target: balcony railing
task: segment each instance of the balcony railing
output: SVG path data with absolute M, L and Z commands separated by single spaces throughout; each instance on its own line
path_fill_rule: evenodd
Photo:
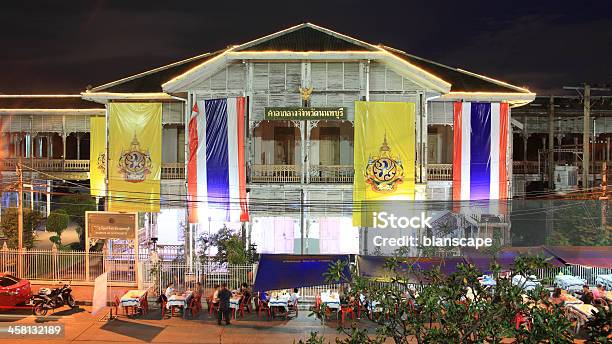
M 427 169 L 427 179 L 433 181 L 451 181 L 453 176 L 452 175 L 452 164 L 428 164 Z
M 31 169 L 35 171 L 54 172 L 89 172 L 89 160 L 74 160 L 52 159 L 43 159 L 37 158 L 33 159 L 27 158 L 22 158 L 21 163 L 25 166 L 24 171 Z M 7 171 L 14 171 L 19 160 L 14 158 L 4 159 L 0 160 L 2 170 Z
M 354 169 L 352 165 L 314 165 L 309 167 L 309 179 L 311 183 L 352 183 L 353 181 Z
M 537 162 L 539 161 L 513 161 L 513 174 L 539 174 L 546 173 L 546 161 Z M 596 161 L 591 163 L 589 171 L 590 174 L 601 174 L 603 167 L 603 161 Z M 570 164 L 572 166 L 578 166 L 578 174 L 582 173 L 582 162 L 578 161 Z M 608 175 L 612 175 L 612 161 L 608 161 L 607 164 L 608 171 Z
M 161 172 L 161 179 L 185 179 L 185 164 L 181 162 L 182 163 L 162 163 Z
M 35 159 L 23 158 L 21 161 L 24 166 L 24 171 L 27 172 L 31 170 L 35 171 L 50 172 L 80 172 L 85 173 L 89 172 L 90 164 L 90 160 L 74 160 L 52 159 Z M 185 179 L 185 172 L 184 163 L 162 163 L 161 179 Z M 19 159 L 12 158 L 8 159 L 0 159 L 0 166 L 3 171 L 15 171 Z
M 301 167 L 297 165 L 251 165 L 250 172 L 251 182 L 256 183 L 301 183 Z
M 250 171 L 250 181 L 253 183 L 300 183 L 302 179 L 301 176 L 301 169 L 299 165 L 252 165 Z M 352 165 L 311 165 L 309 168 L 309 177 L 310 183 L 326 183 L 331 184 L 336 183 L 343 184 L 349 184 L 353 182 L 354 176 L 354 169 Z M 448 181 L 452 180 L 452 164 L 430 164 L 428 167 L 428 180 L 437 180 Z

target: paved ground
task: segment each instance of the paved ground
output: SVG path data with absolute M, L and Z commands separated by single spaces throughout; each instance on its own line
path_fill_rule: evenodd
M 152 310 L 149 315 L 135 319 L 122 316 L 113 321 L 100 320 L 101 315 L 96 317 L 90 314 L 90 308 L 86 306 L 73 310 L 66 308 L 44 318 L 32 317 L 27 310 L 5 312 L 0 317 L 0 326 L 31 324 L 65 324 L 66 334 L 63 340 L 45 338 L 0 340 L 0 343 L 35 343 L 39 341 L 46 344 L 59 343 L 217 343 L 292 343 L 296 340 L 307 338 L 312 330 L 325 334 L 329 341 L 335 342 L 337 322 L 334 320 L 323 325 L 319 320 L 309 316 L 307 311 L 301 312 L 298 317 L 288 320 L 258 320 L 254 314 L 248 315 L 243 319 L 234 320 L 230 326 L 218 326 L 215 319 L 202 312 L 197 319 L 185 319 L 178 317 L 161 320 L 160 310 Z M 365 326 L 368 322 L 364 320 L 360 323 Z

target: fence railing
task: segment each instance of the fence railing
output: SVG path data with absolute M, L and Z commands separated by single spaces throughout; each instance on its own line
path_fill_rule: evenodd
M 183 291 L 189 289 L 193 290 L 199 281 L 205 290 L 211 290 L 218 285 L 225 283 L 229 289 L 238 289 L 242 283 L 252 284 L 256 267 L 255 265 L 238 265 L 216 264 L 212 263 L 208 264 L 204 264 L 196 263 L 191 266 L 182 263 L 178 264 L 170 262 L 160 262 L 156 264 L 149 261 L 143 261 L 141 265 L 142 267 L 142 273 L 143 285 L 151 288 L 159 294 L 167 287 L 169 283 L 173 283 L 175 289 Z

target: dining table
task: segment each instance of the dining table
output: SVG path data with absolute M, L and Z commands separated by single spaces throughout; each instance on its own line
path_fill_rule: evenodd
M 290 298 L 290 296 L 287 292 L 282 294 L 273 294 L 270 298 L 268 302 L 268 307 L 272 308 L 274 307 L 283 308 L 284 313 L 288 313 L 288 306 Z
M 119 300 L 119 304 L 124 310 L 124 311 L 130 308 L 142 310 L 145 312 L 148 308 L 147 299 L 148 289 L 136 289 L 134 290 L 130 290 L 125 293 Z
M 182 308 L 183 310 L 187 308 L 187 299 L 194 293 L 191 291 L 187 291 L 184 293 L 171 295 L 168 299 L 167 306 L 171 311 L 171 315 L 174 315 L 174 312 L 175 308 Z

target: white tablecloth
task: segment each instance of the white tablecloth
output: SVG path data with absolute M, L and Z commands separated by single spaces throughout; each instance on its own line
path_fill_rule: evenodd
M 338 294 L 334 292 L 326 293 L 328 292 L 322 292 L 321 295 L 321 302 L 327 306 L 327 307 L 335 309 L 339 309 L 340 307 L 340 300 Z
M 184 307 L 188 306 L 186 304 L 187 297 L 191 294 L 190 293 L 186 293 L 183 297 L 183 295 L 171 295 L 168 300 L 168 307 L 177 306 Z
M 586 280 L 583 279 L 577 276 L 565 275 L 559 275 L 555 277 L 554 284 L 563 289 L 568 290 L 580 290 L 585 283 L 586 285 Z
M 290 299 L 290 295 L 286 294 L 282 294 L 275 297 L 270 298 L 268 305 L 270 307 L 281 307 L 285 309 L 285 313 L 288 309 L 288 303 Z
M 147 291 L 148 290 L 130 290 L 120 298 L 120 306 L 125 307 L 136 307 L 140 305 L 140 301 L 141 299 Z
M 570 307 L 578 313 L 582 315 L 584 317 L 588 319 L 592 317 L 592 311 L 598 312 L 597 308 L 591 305 L 587 304 L 572 304 L 567 307 Z
M 489 276 L 479 279 L 480 284 L 483 286 L 496 286 L 496 282 L 495 279 L 494 279 Z
M 606 288 L 606 290 L 612 290 L 612 275 L 598 275 L 596 279 L 596 284 L 601 284 L 605 286 Z
M 230 300 L 230 308 L 237 309 L 239 308 L 239 305 L 241 297 L 239 296 L 237 297 L 231 297 Z
M 530 276 L 528 280 L 525 276 L 517 275 L 512 278 L 512 284 L 515 285 L 520 286 L 525 290 L 532 290 L 536 288 L 536 287 L 540 285 L 540 282 L 535 279 L 535 276 Z

